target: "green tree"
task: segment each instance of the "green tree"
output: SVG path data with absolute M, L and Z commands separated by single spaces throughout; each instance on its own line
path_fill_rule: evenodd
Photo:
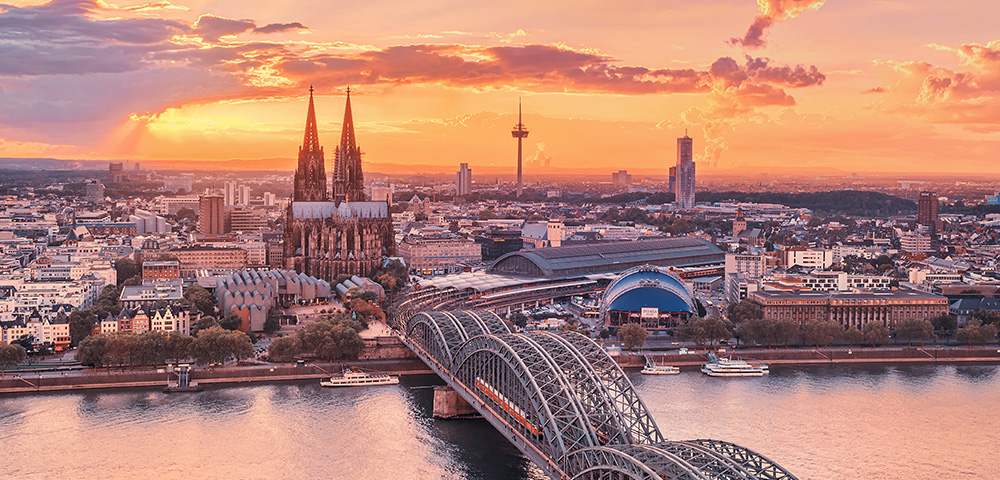
M 197 331 L 206 330 L 210 328 L 219 326 L 219 324 L 215 317 L 210 315 L 205 315 L 200 318 L 195 324 L 193 330 L 193 335 L 197 335 Z
M 278 307 L 273 307 L 269 309 L 267 318 L 263 326 L 263 330 L 267 333 L 273 333 L 278 331 L 281 327 L 280 321 L 281 311 Z
M 851 345 L 856 345 L 861 344 L 864 340 L 864 334 L 856 326 L 852 325 L 846 330 L 842 331 L 839 335 L 839 339 Z
M 812 320 L 807 323 L 804 328 L 803 337 L 806 344 L 818 347 L 827 345 L 833 342 L 837 335 L 843 331 L 840 325 L 833 321 L 827 320 Z
M 99 335 L 89 336 L 82 340 L 78 347 L 75 358 L 80 364 L 92 366 L 98 368 L 105 366 L 104 358 L 109 335 Z
M 178 220 L 183 220 L 185 219 L 193 221 L 197 218 L 197 213 L 192 209 L 186 208 L 182 208 L 177 211 L 175 218 Z
M 23 347 L 27 351 L 33 349 L 36 342 L 35 336 L 28 334 L 24 334 L 17 339 L 9 343 L 19 345 Z
M 993 340 L 997 335 L 997 326 L 994 324 L 983 324 L 979 318 L 971 317 L 970 318 L 966 327 L 958 329 L 956 335 L 956 340 L 961 343 L 971 345 L 976 345 L 985 343 Z
M 296 335 L 302 343 L 302 352 L 311 352 L 324 359 L 331 360 L 347 357 L 357 357 L 363 349 L 363 341 L 358 334 L 363 328 L 360 322 L 353 321 L 349 315 L 342 314 L 332 319 L 325 319 L 310 323 L 298 331 Z
M 183 297 L 195 305 L 202 313 L 210 314 L 214 312 L 216 307 L 216 299 L 205 289 L 198 285 L 190 285 L 184 289 Z
M 71 340 L 71 345 L 76 346 L 85 338 L 90 335 L 91 330 L 97 319 L 96 315 L 88 310 L 77 310 L 70 313 L 68 318 Z
M 637 348 L 641 348 L 644 344 L 647 334 L 646 329 L 637 323 L 627 323 L 620 328 L 617 336 L 627 350 L 633 350 Z
M 138 286 L 142 285 L 142 280 L 141 275 L 136 275 L 129 278 L 122 282 L 122 287 L 129 286 Z
M 758 312 L 756 306 L 748 300 L 744 299 L 736 303 L 730 303 L 727 311 L 729 320 L 737 324 L 739 324 L 747 320 L 752 319 L 759 318 Z
M 910 319 L 900 322 L 896 327 L 896 337 L 900 339 L 905 339 L 909 345 L 913 342 L 923 342 L 935 338 L 934 327 L 930 321 L 923 319 Z
M 166 363 L 166 345 L 168 341 L 168 335 L 161 331 L 155 330 L 132 336 L 129 340 L 134 343 L 133 352 L 133 365 L 162 365 Z
M 242 321 L 241 317 L 236 315 L 232 313 L 227 313 L 222 321 L 218 322 L 219 326 L 227 330 L 233 331 L 238 330 L 242 327 Z
M 871 345 L 876 346 L 887 344 L 890 339 L 890 332 L 881 322 L 871 321 L 864 324 L 862 329 L 864 342 Z
M 974 318 L 980 320 L 982 325 L 996 324 L 1000 325 L 1000 311 L 994 310 L 986 310 L 980 307 L 973 310 L 970 315 L 970 318 Z
M 276 362 L 287 362 L 291 361 L 302 352 L 303 347 L 302 342 L 298 336 L 294 335 L 274 339 L 268 347 L 268 356 L 271 361 Z
M 517 313 L 513 313 L 510 317 L 511 322 L 515 325 L 521 328 L 525 328 L 528 320 L 528 317 L 522 313 L 518 312 Z
M 199 331 L 191 346 L 191 353 L 197 364 L 201 365 L 219 363 L 225 363 L 233 360 L 238 361 L 253 355 L 253 344 L 245 333 L 237 331 L 229 331 L 217 326 L 208 329 Z
M 801 330 L 798 324 L 792 320 L 788 319 L 776 319 L 767 323 L 765 329 L 765 337 L 769 344 L 782 345 L 787 348 L 790 344 L 794 343 L 800 340 L 801 336 Z
M 133 260 L 126 258 L 115 260 L 116 277 L 117 275 L 118 284 L 121 285 L 127 280 L 138 275 L 141 279 L 141 271 Z
M 714 346 L 718 341 L 727 340 L 733 337 L 734 331 L 731 323 L 716 317 L 696 317 L 688 320 L 679 330 L 680 337 L 690 340 L 699 345 L 709 344 Z
M 957 327 L 957 320 L 954 315 L 946 314 L 942 314 L 930 319 L 936 333 L 942 336 L 947 336 L 953 334 Z
M 0 341 L 0 376 L 4 375 L 7 368 L 11 366 L 16 365 L 22 362 L 26 359 L 26 350 L 21 345 L 15 344 L 10 344 Z
M 117 285 L 107 285 L 102 288 L 95 305 L 86 310 L 95 315 L 98 321 L 104 319 L 110 314 L 116 315 L 122 310 L 122 306 L 120 302 L 120 290 Z
M 759 318 L 750 318 L 744 320 L 738 324 L 736 331 L 742 341 L 747 344 L 770 345 L 769 340 L 767 336 L 768 324 L 774 320 Z
M 178 363 L 182 362 L 191 357 L 191 346 L 195 338 L 178 332 L 174 332 L 167 336 L 164 346 L 164 352 L 166 359 Z

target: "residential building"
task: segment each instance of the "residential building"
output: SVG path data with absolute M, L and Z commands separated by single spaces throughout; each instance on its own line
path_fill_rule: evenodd
M 181 275 L 186 278 L 191 276 L 199 269 L 217 270 L 222 269 L 238 269 L 247 266 L 248 253 L 245 249 L 234 247 L 218 247 L 197 245 L 174 248 L 170 250 L 169 254 L 176 256 L 180 264 Z
M 199 218 L 199 226 L 198 231 L 202 234 L 220 234 L 225 233 L 224 226 L 224 198 L 214 194 L 202 195 L 199 199 L 199 207 L 200 211 Z
M 832 250 L 822 249 L 811 249 L 804 247 L 789 247 L 782 250 L 783 262 L 786 268 L 797 266 L 803 267 L 807 269 L 817 269 L 822 270 L 830 267 L 833 262 L 833 254 Z
M 929 253 L 935 251 L 932 245 L 932 240 L 930 236 L 915 232 L 905 232 L 900 237 L 900 249 L 908 253 L 915 254 Z

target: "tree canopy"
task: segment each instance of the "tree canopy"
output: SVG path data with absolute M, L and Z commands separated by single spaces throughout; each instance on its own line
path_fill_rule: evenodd
M 26 350 L 21 345 L 15 344 L 10 344 L 0 341 L 0 375 L 3 375 L 9 367 L 18 364 L 26 359 Z
M 646 330 L 640 325 L 636 323 L 627 323 L 620 328 L 617 336 L 627 350 L 633 350 L 642 347 L 645 341 L 647 334 Z

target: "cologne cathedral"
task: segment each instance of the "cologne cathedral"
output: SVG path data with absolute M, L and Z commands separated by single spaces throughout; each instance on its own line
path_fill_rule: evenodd
M 287 268 L 332 282 L 339 275 L 368 275 L 380 266 L 384 257 L 394 254 L 394 235 L 392 222 L 386 201 L 367 201 L 364 191 L 360 149 L 356 144 L 349 90 L 348 91 L 341 140 L 335 151 L 332 192 L 328 187 L 323 147 L 319 143 L 312 87 L 310 94 L 303 145 L 299 149 L 297 168 L 295 172 L 293 200 L 287 208 L 284 241 L 284 261 Z

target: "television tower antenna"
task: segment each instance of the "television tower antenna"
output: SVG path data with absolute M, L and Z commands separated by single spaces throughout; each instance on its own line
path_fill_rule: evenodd
M 517 159 L 516 197 L 521 197 L 523 188 L 522 167 L 522 139 L 528 136 L 529 133 L 522 121 L 521 99 L 519 97 L 519 107 L 518 124 L 514 126 L 514 130 L 512 130 L 512 137 L 517 138 L 518 142 Z

